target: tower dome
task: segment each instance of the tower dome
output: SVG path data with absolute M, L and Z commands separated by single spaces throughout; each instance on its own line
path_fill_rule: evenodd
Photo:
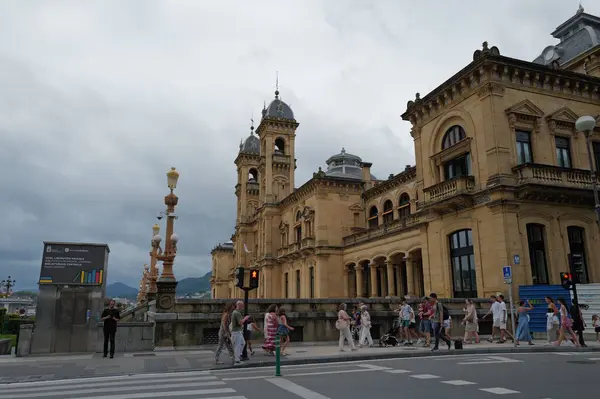
M 263 118 L 266 117 L 280 118 L 284 119 L 295 120 L 293 111 L 289 105 L 279 98 L 279 92 L 277 89 L 275 92 L 275 99 L 267 106 L 263 108 L 262 114 Z
M 340 153 L 332 156 L 326 161 L 327 167 L 326 175 L 329 176 L 350 179 L 362 180 L 362 160 L 359 156 L 347 153 L 343 147 Z M 371 180 L 377 180 L 375 176 L 371 174 Z
M 260 141 L 258 137 L 254 133 L 254 126 L 251 126 L 251 133 L 244 142 L 240 142 L 240 148 L 239 153 L 255 154 L 260 154 Z

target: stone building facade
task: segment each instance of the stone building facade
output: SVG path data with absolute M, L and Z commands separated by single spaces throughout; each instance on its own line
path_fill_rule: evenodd
M 239 265 L 261 270 L 260 287 L 251 294 L 260 298 L 311 298 L 413 296 L 434 291 L 443 296 L 456 298 L 481 297 L 503 290 L 502 266 L 512 264 L 515 284 L 558 284 L 560 271 L 567 270 L 568 253 L 573 255 L 581 282 L 600 282 L 600 260 L 594 253 L 600 242 L 595 212 L 586 136 L 574 128 L 579 115 L 600 115 L 600 19 L 580 10 L 553 33 L 561 43 L 548 47 L 532 62 L 507 57 L 486 43 L 473 54 L 473 61 L 425 96 L 409 101 L 402 118 L 412 124 L 416 166 L 407 166 L 402 172 L 380 181 L 370 174 L 371 164 L 343 151 L 327 160 L 327 171 L 318 170 L 309 181 L 294 190 L 294 141 L 298 123 L 291 109 L 277 96 L 265 110 L 259 126 L 241 146 L 235 162 L 238 170 L 236 229 L 231 241 L 213 248 L 212 291 L 213 298 L 230 298 L 242 296 L 234 282 L 234 268 Z M 600 127 L 591 133 L 591 160 L 596 167 L 600 166 Z

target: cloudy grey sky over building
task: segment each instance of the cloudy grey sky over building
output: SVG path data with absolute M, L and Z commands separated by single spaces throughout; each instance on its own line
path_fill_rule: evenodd
M 0 241 L 0 280 L 11 274 L 22 289 L 37 286 L 43 241 L 105 242 L 111 247 L 109 282 L 122 281 L 135 287 L 148 256 L 152 225 L 168 191 L 165 174 L 171 165 L 180 171 L 178 219 L 175 228 L 181 239 L 174 269 L 178 278 L 204 275 L 210 268 L 210 249 L 219 241 L 228 241 L 235 223 L 235 158 L 241 138 L 248 136 L 252 114 L 258 122 L 263 103 L 272 100 L 277 70 L 282 98 L 292 107 L 300 124 L 297 134 L 297 186 L 308 180 L 329 156 L 343 148 L 374 164 L 373 173 L 381 179 L 414 162 L 410 125 L 399 117 L 417 91 L 424 95 L 469 63 L 484 40 L 498 47 L 504 56 L 532 60 L 548 45 L 558 42 L 549 33 L 577 11 L 577 0 L 479 1 L 324 0 L 118 1 L 4 1 L 0 5 Z M 600 4 L 582 3 L 588 13 L 600 15 Z

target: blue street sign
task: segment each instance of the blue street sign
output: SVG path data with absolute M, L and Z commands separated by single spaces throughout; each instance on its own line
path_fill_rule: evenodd
M 503 269 L 503 277 L 506 281 L 507 280 L 512 278 L 512 273 L 511 266 L 504 266 Z
M 521 264 L 520 263 L 520 256 L 518 255 L 514 255 L 513 260 L 514 260 L 514 264 L 517 265 Z

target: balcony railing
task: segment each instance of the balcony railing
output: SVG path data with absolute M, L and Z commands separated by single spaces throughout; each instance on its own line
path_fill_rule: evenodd
M 246 184 L 246 189 L 248 193 L 254 194 L 259 192 L 259 184 L 258 182 L 248 181 Z
M 522 164 L 513 168 L 513 172 L 517 175 L 517 184 L 532 184 L 554 186 L 577 189 L 592 189 L 592 185 L 593 179 L 589 170 L 566 168 L 559 167 L 551 165 L 531 164 Z
M 307 237 L 303 239 L 302 238 L 301 247 L 302 249 L 307 248 L 314 247 L 315 241 L 313 237 Z
M 419 215 L 411 215 L 406 217 L 393 220 L 392 222 L 380 225 L 376 227 L 352 234 L 343 238 L 343 245 L 350 245 L 372 240 L 373 239 L 389 234 L 409 229 L 419 224 L 421 220 Z
M 475 189 L 474 176 L 460 176 L 455 178 L 433 185 L 424 189 L 425 199 L 425 203 L 424 205 L 441 201 L 458 195 L 471 193 Z
M 289 163 L 291 158 L 289 155 L 282 154 L 278 153 L 274 153 L 272 157 L 272 161 L 275 163 Z

